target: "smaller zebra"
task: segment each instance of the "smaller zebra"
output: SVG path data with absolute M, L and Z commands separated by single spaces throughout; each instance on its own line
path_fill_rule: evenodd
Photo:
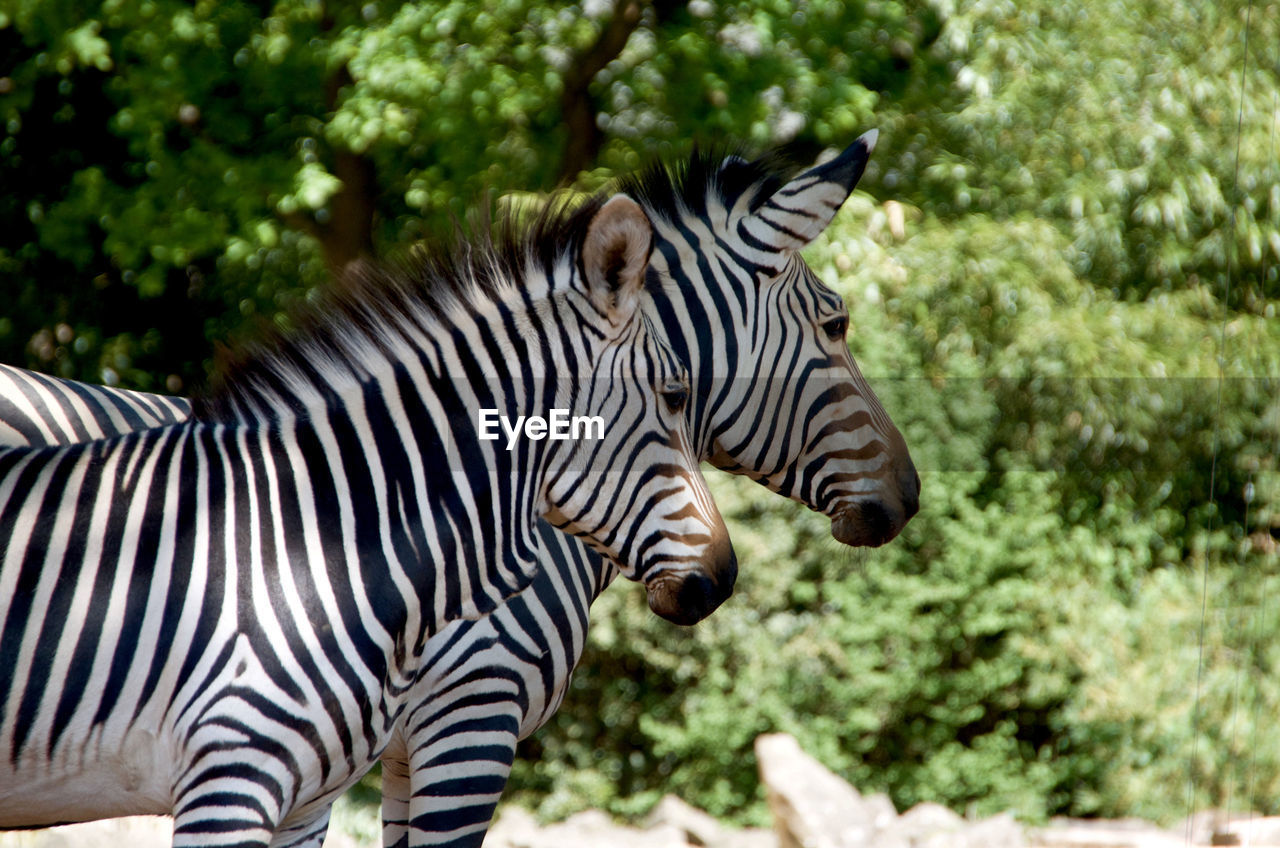
M 651 223 L 636 202 L 620 195 L 547 210 L 524 239 L 512 235 L 454 254 L 424 256 L 398 274 L 367 265 L 351 273 L 298 337 L 259 349 L 233 365 L 221 389 L 197 402 L 195 420 L 62 447 L 0 449 L 0 657 L 0 827 L 22 827 L 141 813 L 173 814 L 175 846 L 319 844 L 331 802 L 381 755 L 420 675 L 430 637 L 451 621 L 482 616 L 530 581 L 537 563 L 536 517 L 550 519 L 646 586 L 654 611 L 684 622 L 708 614 L 731 592 L 737 563 L 684 431 L 688 378 L 637 309 L 652 242 Z M 531 438 L 504 447 L 477 437 L 476 410 L 490 407 L 525 416 L 561 407 L 606 420 L 605 438 L 587 444 Z

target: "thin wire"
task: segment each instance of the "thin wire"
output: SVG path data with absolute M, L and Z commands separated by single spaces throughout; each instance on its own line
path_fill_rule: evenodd
M 1244 101 L 1247 79 L 1250 28 L 1253 0 L 1248 1 L 1244 31 L 1244 49 L 1239 100 L 1233 182 L 1233 202 L 1230 206 L 1229 237 L 1225 253 L 1226 267 L 1217 360 L 1218 368 L 1218 380 L 1212 442 L 1212 456 L 1209 483 L 1209 516 L 1207 522 L 1205 555 L 1202 567 L 1203 572 L 1196 681 L 1192 720 L 1192 749 L 1188 766 L 1187 799 L 1187 815 L 1185 833 L 1186 845 L 1191 844 L 1193 822 L 1195 811 L 1195 776 L 1200 734 L 1200 711 L 1203 675 L 1209 575 L 1209 562 L 1214 519 L 1217 513 L 1215 489 L 1220 440 L 1221 417 L 1225 371 L 1226 330 L 1232 283 L 1232 250 L 1236 247 L 1237 205 L 1239 201 L 1239 173 Z
M 1262 700 L 1261 689 L 1255 689 L 1251 726 L 1249 766 L 1246 775 L 1247 793 L 1249 801 L 1248 820 L 1252 821 L 1253 811 L 1258 810 L 1256 780 L 1256 769 L 1258 753 L 1258 744 L 1257 740 Z M 1276 126 L 1280 116 L 1280 90 L 1273 91 L 1273 114 L 1270 132 L 1268 160 L 1272 175 L 1271 186 L 1278 185 L 1275 151 Z M 1266 626 L 1269 596 L 1267 588 L 1266 576 L 1264 573 L 1259 615 L 1253 640 L 1255 655 L 1261 654 Z M 1280 404 L 1275 404 L 1275 444 L 1272 455 L 1273 460 L 1280 455 Z M 1264 252 L 1264 259 L 1260 277 L 1264 303 L 1267 280 L 1271 267 L 1268 253 Z M 1276 503 L 1276 492 L 1280 490 L 1280 473 L 1273 472 L 1272 495 L 1268 503 Z M 1268 204 L 1269 220 L 1275 220 L 1277 210 L 1272 202 L 1276 192 L 1269 192 Z M 1274 541 L 1270 541 L 1271 549 L 1263 554 L 1274 561 L 1275 554 Z M 1268 510 L 1268 525 L 1274 524 L 1274 518 Z M 1269 395 L 1276 397 L 1273 390 Z M 1269 386 L 1274 382 L 1268 379 Z M 1270 538 L 1270 526 L 1267 533 Z
M 1232 704 L 1230 722 L 1231 732 L 1227 752 L 1232 759 L 1232 772 L 1226 786 L 1225 813 L 1228 823 L 1230 820 L 1235 782 L 1238 775 L 1238 768 L 1233 755 L 1236 748 L 1240 694 L 1247 648 L 1244 638 L 1240 638 L 1242 649 L 1237 653 L 1238 659 L 1232 696 Z M 1244 535 L 1247 541 L 1252 499 L 1254 475 L 1251 469 L 1248 477 L 1242 526 Z M 1243 568 L 1245 556 L 1244 549 L 1242 545 L 1238 550 L 1239 565 Z M 1241 624 L 1240 631 L 1245 628 Z

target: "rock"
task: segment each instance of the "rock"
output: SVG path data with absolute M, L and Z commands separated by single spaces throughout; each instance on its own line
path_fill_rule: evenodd
M 517 808 L 506 806 L 497 822 L 490 829 L 483 844 L 485 848 L 598 848 L 603 845 L 612 848 L 697 848 L 690 845 L 681 829 L 671 824 L 661 824 L 644 830 L 617 824 L 602 811 L 590 810 L 575 814 L 563 822 L 540 827 L 530 814 Z
M 965 828 L 965 820 L 959 814 L 931 801 L 916 804 L 901 815 L 901 819 L 897 820 L 897 828 L 911 845 L 924 845 L 926 840 L 932 839 L 936 836 L 945 836 L 958 833 Z
M 0 832 L 0 848 L 119 848 L 124 845 L 130 848 L 171 848 L 173 837 L 173 818 L 161 816 L 135 816 L 81 823 L 38 830 Z M 363 844 L 331 827 L 324 843 L 324 848 L 375 848 L 380 842 Z
M 1252 846 L 1280 846 L 1280 817 L 1263 817 L 1259 816 L 1242 820 L 1232 821 L 1225 830 L 1239 837 L 1240 844 Z
M 173 837 L 173 823 L 171 818 L 155 816 L 140 816 L 96 821 L 32 831 L 17 831 L 0 833 L 0 848 L 116 848 L 126 845 L 130 848 L 169 848 Z
M 880 824 L 886 823 L 885 798 L 868 802 L 853 787 L 803 751 L 794 738 L 786 734 L 770 734 L 757 737 L 755 747 L 761 778 L 774 819 L 774 826 L 780 848 L 862 848 L 873 845 L 877 848 L 906 848 L 906 843 L 890 830 L 886 831 Z
M 1263 817 L 1260 813 L 1242 812 L 1229 812 L 1211 809 L 1198 812 L 1172 831 L 1184 836 L 1189 833 L 1192 843 L 1208 845 L 1247 845 L 1253 847 L 1280 844 L 1280 819 Z
M 1164 830 L 1148 822 L 1134 819 L 1116 820 L 1087 820 L 1058 818 L 1051 820 L 1049 826 L 1035 830 L 1032 835 L 1034 845 L 1038 848 L 1186 848 L 1190 844 L 1182 833 Z
M 753 829 L 739 830 L 722 825 L 706 813 L 691 806 L 674 796 L 668 796 L 653 810 L 644 829 L 617 824 L 601 811 L 593 810 L 579 813 L 560 823 L 540 826 L 528 812 L 512 806 L 503 807 L 497 822 L 491 827 L 484 842 L 484 848 L 619 848 L 778 848 L 777 838 L 768 831 Z
M 995 816 L 972 823 L 956 838 L 933 845 L 926 844 L 930 848 L 1026 848 L 1028 840 L 1023 827 L 1009 813 L 1002 813 Z
M 922 802 L 913 807 L 901 816 L 898 823 L 901 832 L 914 842 L 921 840 L 935 833 L 954 833 L 966 827 L 966 821 L 957 813 L 939 804 L 932 802 Z
M 671 794 L 664 796 L 648 817 L 647 823 L 651 828 L 665 825 L 675 827 L 683 833 L 687 842 L 696 846 L 713 846 L 717 848 L 726 841 L 726 829 L 711 815 L 690 805 L 678 797 Z
M 658 804 L 647 819 L 648 827 L 673 826 L 680 830 L 689 845 L 701 848 L 778 848 L 778 839 L 771 831 L 756 828 L 736 829 L 724 826 L 709 814 L 690 805 L 674 795 L 666 795 Z
M 953 811 L 936 803 L 924 802 L 908 810 L 897 822 L 898 831 L 913 848 L 1024 848 L 1029 842 L 1023 828 L 1007 813 L 974 822 L 968 821 Z
M 889 796 L 883 793 L 878 793 L 864 798 L 864 805 L 876 830 L 884 830 L 895 825 L 899 820 L 897 810 Z
M 572 816 L 563 823 L 548 826 L 542 833 L 543 840 L 533 844 L 529 848 L 596 848 L 603 845 L 615 846 L 619 848 L 689 848 L 684 833 L 673 825 L 663 825 L 647 830 L 642 830 L 616 824 L 604 811 L 590 810 Z
M 1238 827 L 1247 822 L 1261 818 L 1260 814 L 1244 812 L 1231 813 L 1221 810 L 1210 809 L 1198 811 L 1171 832 L 1186 838 L 1188 834 L 1192 843 L 1207 845 L 1226 845 L 1239 844 L 1235 840 L 1239 835 Z
M 483 842 L 483 848 L 514 848 L 525 844 L 537 834 L 539 826 L 534 816 L 522 808 L 512 805 L 503 805 L 495 821 L 490 825 Z
M 730 832 L 730 840 L 722 846 L 717 846 L 714 848 L 780 848 L 777 835 L 771 830 L 756 828 L 748 828 Z

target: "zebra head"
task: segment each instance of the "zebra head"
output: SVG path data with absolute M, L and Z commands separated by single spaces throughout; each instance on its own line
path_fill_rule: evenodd
M 698 468 L 699 460 L 688 437 L 685 410 L 690 394 L 688 373 L 654 330 L 639 307 L 652 246 L 652 225 L 639 204 L 624 195 L 614 195 L 592 217 L 582 242 L 576 274 L 588 323 L 594 323 L 599 335 L 583 334 L 598 343 L 595 373 L 574 387 L 576 408 L 586 409 L 610 422 L 601 439 L 574 441 L 546 483 L 544 518 L 556 527 L 577 536 L 616 565 L 625 576 L 645 583 L 651 610 L 677 624 L 694 624 L 709 614 L 732 593 L 738 569 L 727 531 Z
M 919 480 L 903 438 L 860 373 L 846 343 L 850 316 L 841 296 L 822 284 L 798 253 L 829 225 L 863 172 L 876 139 L 874 130 L 858 139 L 840 155 L 785 181 L 770 160 L 748 161 L 737 156 L 691 164 L 682 180 L 654 189 L 652 174 L 632 187 L 659 209 L 655 216 L 659 241 L 648 286 L 669 335 L 694 372 L 697 399 L 691 408 L 692 433 L 703 457 L 722 469 L 747 476 L 832 518 L 832 536 L 850 546 L 878 546 L 894 538 L 918 510 Z

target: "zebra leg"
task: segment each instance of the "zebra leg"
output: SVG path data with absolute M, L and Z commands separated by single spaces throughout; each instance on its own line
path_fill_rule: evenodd
M 232 712 L 238 705 L 214 696 L 200 721 L 183 742 L 191 757 L 174 789 L 174 848 L 260 848 L 268 848 L 277 828 L 287 816 L 286 799 L 296 797 L 297 785 L 296 765 L 270 755 L 272 742 Z M 243 635 L 238 636 L 231 658 L 244 671 L 247 641 Z
M 331 816 L 332 804 L 324 804 L 304 817 L 290 816 L 287 824 L 273 826 L 267 806 L 245 789 L 244 781 L 236 776 L 204 781 L 193 800 L 179 805 L 174 824 L 174 848 L 213 848 L 217 846 L 246 848 L 322 848 Z
M 242 781 L 231 778 L 204 783 L 197 797 L 179 803 L 175 812 L 173 848 L 267 848 L 271 845 L 274 828 L 261 806 L 252 803 L 253 799 L 246 797 Z
M 481 848 L 487 830 L 503 792 L 514 760 L 519 722 L 513 713 L 515 704 L 505 704 L 512 708 L 469 721 L 452 715 L 453 724 L 443 732 L 415 734 L 410 737 L 411 795 L 409 802 L 409 847 L 416 848 L 447 846 L 451 848 Z
M 403 735 L 397 729 L 390 744 L 381 757 L 382 773 L 382 800 L 383 848 L 405 848 L 409 843 L 410 770 Z
M 332 810 L 332 805 L 327 805 L 305 820 L 279 828 L 270 843 L 270 848 L 322 848 L 327 831 Z

